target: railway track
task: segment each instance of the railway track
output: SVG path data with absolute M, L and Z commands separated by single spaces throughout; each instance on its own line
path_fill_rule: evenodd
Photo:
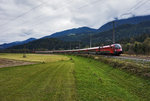
M 119 56 L 104 56 L 110 58 L 115 58 L 123 60 L 130 60 L 144 62 L 150 62 L 150 57 L 146 57 L 136 56 L 128 56 L 123 55 Z

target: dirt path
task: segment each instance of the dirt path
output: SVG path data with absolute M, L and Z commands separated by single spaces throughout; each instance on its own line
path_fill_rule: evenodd
M 0 68 L 5 67 L 18 66 L 25 65 L 34 64 L 36 63 L 31 62 L 21 61 L 17 60 L 7 59 L 0 58 Z

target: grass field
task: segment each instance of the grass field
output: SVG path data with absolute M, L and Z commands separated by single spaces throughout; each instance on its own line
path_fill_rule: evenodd
M 30 61 L 35 62 L 53 62 L 63 60 L 67 60 L 68 58 L 69 57 L 65 57 L 60 55 L 52 55 L 40 54 L 36 55 L 38 54 L 26 54 L 26 58 L 23 58 L 23 54 L 0 54 L 0 58 L 4 58 L 18 60 Z
M 36 61 L 39 63 L 32 65 L 22 66 L 10 67 L 0 68 L 0 101 L 76 101 L 74 100 L 81 101 L 150 101 L 150 80 L 146 80 L 118 69 L 110 67 L 110 66 L 91 59 L 81 57 L 71 56 L 50 55 L 30 54 L 27 55 L 27 58 L 22 58 L 22 54 L 0 54 L 0 57 L 3 58 L 16 59 L 30 61 Z M 44 61 L 46 63 L 41 63 Z

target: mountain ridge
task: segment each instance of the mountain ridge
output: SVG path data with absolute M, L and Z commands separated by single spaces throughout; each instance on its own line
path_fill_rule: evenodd
M 81 34 L 74 36 L 62 36 L 53 40 L 53 38 L 44 38 L 28 43 L 24 45 L 21 45 L 10 48 L 11 49 L 24 49 L 22 48 L 26 47 L 26 49 L 35 50 L 33 49 L 40 50 L 51 50 L 68 49 L 75 49 L 80 47 L 81 48 L 88 48 L 91 40 L 92 44 L 92 47 L 103 45 L 113 44 L 112 43 L 112 34 L 113 30 L 112 29 L 104 32 L 97 32 L 93 34 L 87 33 L 89 34 L 83 35 L 79 35 Z M 137 37 L 138 37 L 138 41 L 141 41 L 145 39 L 146 36 L 150 36 L 150 21 L 145 21 L 147 22 L 142 22 L 138 24 L 126 24 L 118 26 L 116 29 L 115 38 L 116 36 L 116 43 L 125 43 L 125 44 L 129 42 L 128 40 L 132 40 L 133 37 L 133 39 Z M 144 35 L 145 37 L 143 37 Z
M 95 29 L 87 27 L 83 26 L 85 27 L 74 28 L 58 32 L 52 34 L 41 38 L 39 39 L 52 38 L 58 38 L 59 40 L 66 41 L 79 41 L 77 42 L 83 41 L 88 42 L 92 34 L 94 41 L 99 41 L 104 42 L 102 41 L 107 40 L 111 41 L 112 33 L 112 29 L 113 27 L 112 22 L 109 22 L 105 24 L 98 29 Z M 123 36 L 122 35 L 126 38 L 130 38 L 129 36 L 139 35 L 143 33 L 149 33 L 150 28 L 149 27 L 150 19 L 150 15 L 145 15 L 147 16 L 139 16 L 133 17 L 126 19 L 117 20 L 116 33 L 116 38 L 119 39 Z M 20 44 L 16 44 L 15 41 L 12 46 L 8 44 L 9 45 L 5 45 L 4 43 L 4 48 L 8 48 L 13 46 L 25 44 L 29 43 L 30 41 L 25 43 Z M 31 43 L 33 41 L 35 40 L 31 40 Z M 1 48 L 3 46 L 1 45 L 0 45 Z M 8 46 L 10 47 L 5 47 Z M 124 34 L 126 35 L 123 35 Z
M 64 35 L 75 34 L 88 33 L 97 31 L 97 29 L 95 29 L 87 27 L 80 27 L 78 28 L 74 28 L 62 31 L 58 32 L 55 33 L 44 37 L 42 38 L 56 38 Z
M 146 15 L 144 16 L 136 16 L 124 19 L 116 20 L 114 20 L 115 24 L 116 27 L 124 24 L 137 24 L 141 22 L 148 21 L 150 21 L 150 15 Z M 98 32 L 101 32 L 106 31 L 112 29 L 113 24 L 111 23 L 114 21 L 111 21 L 107 23 L 102 26 L 98 29 Z
M 4 49 L 15 46 L 25 44 L 29 42 L 31 42 L 37 39 L 35 38 L 31 38 L 27 39 L 23 41 L 17 41 L 9 43 L 5 43 L 0 45 L 0 49 Z

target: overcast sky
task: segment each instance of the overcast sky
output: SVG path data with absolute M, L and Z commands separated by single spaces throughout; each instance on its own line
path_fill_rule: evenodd
M 104 24 L 114 19 L 115 18 L 119 18 L 119 19 L 131 17 L 133 15 L 146 15 L 150 14 L 150 0 L 0 0 L 0 44 L 5 43 L 24 40 L 32 37 L 34 38 L 38 38 L 49 35 L 55 32 L 63 31 L 63 30 L 85 26 L 93 28 L 98 28 Z

